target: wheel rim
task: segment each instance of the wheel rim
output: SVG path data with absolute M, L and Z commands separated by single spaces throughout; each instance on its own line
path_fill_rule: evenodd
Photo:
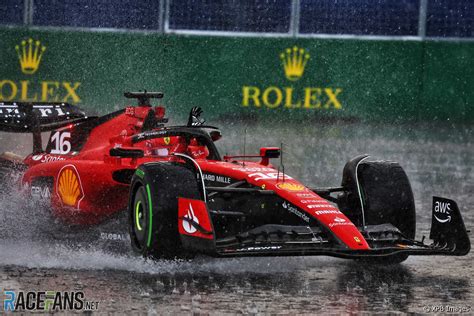
M 135 200 L 134 198 L 133 208 L 131 212 L 131 224 L 132 240 L 134 244 L 138 249 L 142 250 L 146 248 L 146 232 L 148 228 L 148 224 L 147 223 L 148 219 L 148 215 L 146 211 L 147 207 L 147 203 L 146 198 L 144 193 L 144 189 L 139 188 L 135 194 Z
M 144 215 L 142 202 L 139 200 L 138 200 L 135 206 L 135 224 L 136 228 L 140 233 L 143 229 Z

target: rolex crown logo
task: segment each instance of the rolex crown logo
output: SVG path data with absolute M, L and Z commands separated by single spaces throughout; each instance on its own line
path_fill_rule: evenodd
M 310 57 L 309 53 L 308 53 L 302 48 L 298 48 L 296 45 L 292 48 L 288 48 L 282 53 L 280 55 L 283 65 L 286 78 L 291 81 L 295 81 L 299 79 L 303 75 L 306 64 Z
M 17 52 L 21 67 L 21 71 L 25 74 L 34 74 L 38 70 L 41 60 L 43 54 L 46 49 L 46 47 L 42 45 L 39 40 L 35 41 L 31 38 L 27 40 L 23 40 L 20 45 L 16 45 L 15 48 Z

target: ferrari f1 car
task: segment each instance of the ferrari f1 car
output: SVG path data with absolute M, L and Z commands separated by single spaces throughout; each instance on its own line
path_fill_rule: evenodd
M 429 243 L 415 239 L 416 218 L 413 194 L 406 174 L 398 163 L 371 159 L 367 155 L 355 157 L 346 164 L 342 173 L 342 183 L 339 187 L 321 188 L 307 187 L 271 164 L 270 160 L 281 157 L 280 147 L 263 147 L 258 155 L 221 156 L 214 143 L 222 136 L 216 127 L 205 125 L 199 108 L 193 108 L 186 126 L 168 126 L 164 108 L 151 106 L 150 99 L 163 97 L 163 93 L 129 92 L 124 97 L 137 99 L 139 104 L 101 117 L 87 116 L 76 106 L 63 103 L 53 104 L 0 103 L 0 130 L 10 132 L 33 133 L 33 152 L 24 159 L 11 155 L 3 155 L 0 163 L 2 174 L 21 174 L 22 188 L 30 197 L 48 205 L 53 215 L 70 224 L 83 225 L 99 224 L 117 212 L 128 211 L 130 240 L 132 249 L 146 257 L 161 258 L 179 257 L 200 253 L 218 257 L 251 256 L 325 255 L 382 262 L 401 262 L 411 255 L 466 255 L 470 249 L 470 241 L 457 205 L 453 200 L 433 197 L 432 223 Z M 41 132 L 52 131 L 47 146 L 43 149 Z

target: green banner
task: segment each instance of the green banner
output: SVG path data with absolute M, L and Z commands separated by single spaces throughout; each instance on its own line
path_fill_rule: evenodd
M 163 34 L 42 31 L 21 28 L 2 28 L 0 34 L 0 101 L 47 101 L 70 102 L 96 113 L 104 113 L 120 108 L 131 102 L 123 98 L 123 92 L 133 90 L 158 90 L 166 93 L 162 103 L 168 108 L 168 115 L 183 119 L 191 106 L 201 106 L 209 119 L 228 118 L 288 119 L 331 118 L 392 121 L 397 120 L 433 120 L 474 121 L 474 43 L 316 39 L 288 38 L 245 38 L 161 35 Z

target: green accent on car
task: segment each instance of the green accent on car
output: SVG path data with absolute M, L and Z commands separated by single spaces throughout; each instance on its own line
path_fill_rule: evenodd
M 148 198 L 149 212 L 149 221 L 148 234 L 147 247 L 150 247 L 151 245 L 152 231 L 152 218 L 153 214 L 152 209 L 152 203 L 150 189 L 149 185 L 146 185 L 147 194 Z
M 140 224 L 140 217 L 139 219 L 140 212 L 139 212 L 141 204 L 141 203 L 140 199 L 136 204 L 135 209 L 135 221 L 137 229 L 140 231 L 142 230 L 142 228 Z
M 145 174 L 141 169 L 136 169 L 135 174 L 139 177 L 143 179 Z

